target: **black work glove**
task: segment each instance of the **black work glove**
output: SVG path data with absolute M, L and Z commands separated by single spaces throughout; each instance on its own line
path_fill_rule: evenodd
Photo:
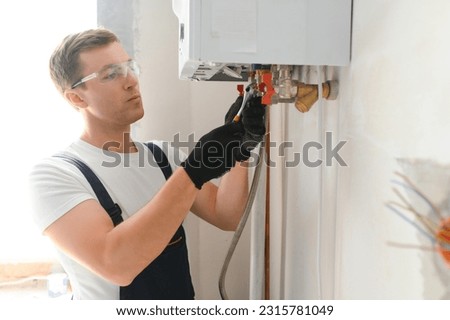
M 241 120 L 245 130 L 239 155 L 237 155 L 238 161 L 245 161 L 250 157 L 250 153 L 263 139 L 266 132 L 265 123 L 265 105 L 261 103 L 261 97 L 255 96 L 251 96 L 248 100 L 241 115 Z M 239 96 L 229 109 L 225 117 L 225 123 L 231 123 L 239 110 L 243 101 L 243 97 Z
M 235 165 L 244 133 L 244 129 L 242 123 L 229 123 L 215 129 L 206 134 L 200 138 L 193 150 L 188 157 L 181 165 L 197 188 L 200 189 L 204 183 L 210 180 L 221 176 L 228 171 Z

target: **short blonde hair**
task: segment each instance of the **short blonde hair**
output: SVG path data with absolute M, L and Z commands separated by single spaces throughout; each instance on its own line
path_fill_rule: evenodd
M 79 60 L 80 54 L 85 51 L 107 45 L 114 42 L 120 42 L 117 36 L 109 30 L 102 28 L 92 29 L 69 35 L 63 39 L 60 45 L 58 45 L 51 56 L 49 63 L 50 75 L 57 89 L 63 94 L 65 90 L 70 89 L 73 83 L 79 80 L 82 76 L 82 67 Z

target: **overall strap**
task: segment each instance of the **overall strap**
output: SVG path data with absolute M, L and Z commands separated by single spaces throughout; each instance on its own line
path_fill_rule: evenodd
M 172 170 L 170 164 L 166 155 L 162 149 L 157 145 L 153 143 L 149 142 L 144 144 L 151 150 L 156 161 L 163 173 L 166 179 L 167 181 L 172 174 Z
M 63 159 L 77 167 L 83 174 L 93 189 L 101 205 L 107 212 L 113 222 L 114 226 L 116 226 L 124 220 L 121 215 L 122 211 L 118 204 L 114 202 L 102 183 L 89 166 L 79 159 L 67 153 L 58 153 L 53 156 Z M 160 147 L 150 142 L 145 144 L 150 150 L 153 153 L 155 160 L 165 176 L 166 180 L 171 176 L 172 172 L 170 164 L 166 155 Z
M 102 207 L 107 211 L 115 226 L 124 221 L 121 215 L 122 211 L 118 204 L 114 202 L 111 198 L 109 194 L 101 182 L 92 170 L 84 162 L 73 156 L 66 153 L 59 153 L 53 156 L 61 158 L 70 163 L 76 166 L 83 174 L 91 186 L 99 201 Z

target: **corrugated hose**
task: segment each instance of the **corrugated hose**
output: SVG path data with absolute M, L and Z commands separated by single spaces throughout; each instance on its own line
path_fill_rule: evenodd
M 222 268 L 219 279 L 219 289 L 222 300 L 229 300 L 225 287 L 225 280 L 228 269 L 230 262 L 245 226 L 251 210 L 255 197 L 259 180 L 259 178 L 263 161 L 262 156 L 265 149 L 261 143 L 257 159 L 257 165 L 255 169 L 249 194 L 246 204 L 244 212 L 238 225 L 233 237 L 224 262 Z

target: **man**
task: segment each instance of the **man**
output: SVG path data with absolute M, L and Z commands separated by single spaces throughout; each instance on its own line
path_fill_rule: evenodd
M 130 136 L 130 125 L 143 117 L 144 111 L 138 83 L 138 66 L 129 56 L 113 33 L 104 29 L 95 29 L 68 36 L 54 52 L 50 60 L 50 74 L 57 88 L 70 104 L 82 115 L 85 125 L 79 140 L 70 145 L 65 152 L 87 164 L 100 180 L 113 200 L 120 207 L 122 223 L 115 224 L 100 203 L 92 187 L 78 168 L 58 157 L 51 157 L 36 165 L 30 176 L 35 219 L 40 229 L 57 246 L 61 263 L 69 275 L 75 299 L 193 299 L 194 293 L 189 272 L 184 232 L 180 226 L 189 211 L 223 230 L 234 230 L 239 222 L 248 193 L 246 160 L 251 150 L 262 138 L 264 131 L 263 109 L 259 98 L 253 98 L 243 117 L 243 123 L 233 123 L 230 119 L 241 100 L 237 100 L 227 116 L 227 124 L 213 130 L 201 138 L 194 149 L 180 167 L 175 167 L 172 150 L 166 153 L 173 170 L 171 177 L 166 182 L 159 167 L 154 165 L 153 156 L 144 146 L 133 141 Z M 118 157 L 129 159 L 128 165 L 105 165 Z M 218 187 L 207 181 L 223 176 Z M 205 148 L 210 143 L 214 148 Z

